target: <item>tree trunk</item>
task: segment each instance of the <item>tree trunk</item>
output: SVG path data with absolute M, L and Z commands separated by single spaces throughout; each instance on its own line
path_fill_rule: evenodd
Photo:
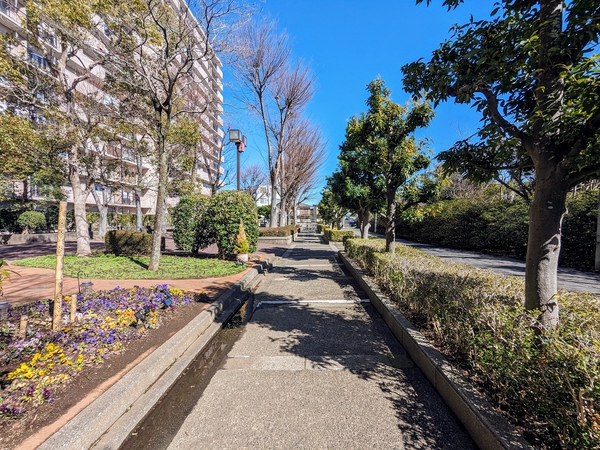
M 22 197 L 21 199 L 23 203 L 26 203 L 28 200 L 29 180 L 27 179 L 25 179 L 22 181 L 23 185 Z
M 525 308 L 529 310 L 537 309 L 541 311 L 540 321 L 544 329 L 558 324 L 559 314 L 558 302 L 554 297 L 557 291 L 557 272 L 558 262 L 561 245 L 561 230 L 563 217 L 566 212 L 566 199 L 568 190 L 556 183 L 555 179 L 562 179 L 554 170 L 546 172 L 539 168 L 536 173 L 536 187 L 529 214 L 530 218 L 528 244 L 526 260 L 526 291 Z
M 369 217 L 370 216 L 369 211 L 364 211 L 359 215 L 361 236 L 364 239 L 368 239 L 370 226 Z
M 287 225 L 287 219 L 286 202 L 282 195 L 280 201 L 280 212 L 279 210 L 280 215 L 279 226 L 283 226 Z
M 141 198 L 140 191 L 139 189 L 135 189 L 134 193 L 135 197 L 136 213 L 136 229 L 139 233 L 143 231 L 143 216 L 141 202 Z
M 141 186 L 143 182 L 143 160 L 141 156 L 137 156 L 137 180 L 136 178 L 137 185 L 134 191 L 135 196 L 136 212 L 136 227 L 139 232 L 143 231 L 143 217 L 141 203 Z
M 166 198 L 168 178 L 168 170 L 166 144 L 166 139 L 164 136 L 160 145 L 158 187 L 154 223 L 151 258 L 149 263 L 148 270 L 158 271 L 161 252 L 161 240 L 164 230 L 164 218 L 166 210 Z
M 293 205 L 293 219 L 294 225 L 296 225 L 298 224 L 297 211 L 297 204 L 295 199 L 294 198 Z
M 88 226 L 86 215 L 86 200 L 88 195 L 88 191 L 81 188 L 81 184 L 79 174 L 76 170 L 71 169 L 69 176 L 73 194 L 75 221 L 77 240 L 77 248 L 76 255 L 82 257 L 90 256 L 92 252 L 91 251 Z
M 97 190 L 93 189 L 92 194 L 94 198 L 100 215 L 98 233 L 97 237 L 103 239 L 104 239 L 107 229 L 108 204 L 107 193 L 106 189 L 102 189 L 102 199 L 99 195 Z
M 392 190 L 388 188 L 386 195 L 387 199 L 387 210 L 386 237 L 386 252 L 395 253 L 395 228 L 396 198 L 396 189 Z
M 275 171 L 270 171 L 271 195 L 271 210 L 270 223 L 270 227 L 277 227 L 277 221 L 278 217 L 277 212 L 277 198 L 276 183 L 277 179 Z

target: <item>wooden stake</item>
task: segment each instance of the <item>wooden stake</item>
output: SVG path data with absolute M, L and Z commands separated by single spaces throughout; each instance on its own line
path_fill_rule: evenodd
M 62 304 L 63 278 L 65 241 L 66 223 L 66 215 L 67 203 L 61 201 L 59 205 L 58 226 L 58 230 L 56 252 L 55 288 L 54 291 L 54 311 L 52 325 L 52 330 L 57 331 L 61 328 L 62 322 Z
M 72 324 L 74 323 L 76 318 L 77 304 L 77 296 L 72 294 L 71 298 L 70 309 L 70 323 Z
M 28 316 L 23 314 L 20 318 L 19 337 L 19 338 L 24 339 L 26 338 L 26 334 L 28 322 Z

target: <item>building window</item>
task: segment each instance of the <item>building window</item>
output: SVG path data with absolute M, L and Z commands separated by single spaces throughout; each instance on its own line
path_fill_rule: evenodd
M 36 52 L 30 49 L 28 51 L 28 59 L 30 63 L 41 69 L 46 71 L 50 69 L 50 63 L 42 56 Z

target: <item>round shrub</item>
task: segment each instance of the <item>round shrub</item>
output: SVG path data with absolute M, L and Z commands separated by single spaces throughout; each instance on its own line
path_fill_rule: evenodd
M 46 219 L 43 213 L 39 211 L 24 211 L 18 218 L 17 222 L 19 226 L 23 228 L 23 233 L 27 233 L 32 230 L 34 231 L 36 230 L 45 228 L 46 224 Z
M 249 252 L 256 252 L 259 232 L 257 209 L 253 199 L 250 195 L 244 192 L 232 191 L 223 191 L 211 197 L 209 207 L 202 221 L 202 225 L 213 231 L 218 248 L 219 255 L 222 257 L 233 254 L 239 227 L 240 221 L 244 222 L 244 227 L 249 246 Z
M 174 227 L 173 232 L 173 239 L 178 248 L 189 252 L 193 254 L 197 253 L 199 249 L 204 248 L 215 242 L 213 230 L 209 227 L 203 221 L 210 202 L 210 197 L 202 195 L 195 194 L 181 198 L 177 205 L 171 211 L 171 215 Z

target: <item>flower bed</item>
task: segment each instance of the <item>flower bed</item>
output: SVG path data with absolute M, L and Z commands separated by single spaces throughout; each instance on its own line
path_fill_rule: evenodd
M 101 364 L 109 355 L 123 352 L 125 343 L 142 338 L 150 328 L 158 328 L 163 320 L 178 306 L 195 300 L 195 294 L 165 285 L 157 285 L 150 288 L 137 287 L 130 289 L 118 288 L 108 291 L 98 291 L 87 297 L 77 296 L 78 310 L 76 320 L 68 324 L 70 297 L 64 297 L 63 310 L 67 313 L 63 318 L 64 326 L 57 332 L 51 332 L 51 319 L 48 302 L 37 302 L 10 310 L 8 321 L 0 324 L 0 419 L 18 419 L 31 407 L 46 402 L 52 402 L 53 388 L 72 379 L 87 366 Z M 28 326 L 25 338 L 18 338 L 20 318 L 24 315 L 28 316 Z

